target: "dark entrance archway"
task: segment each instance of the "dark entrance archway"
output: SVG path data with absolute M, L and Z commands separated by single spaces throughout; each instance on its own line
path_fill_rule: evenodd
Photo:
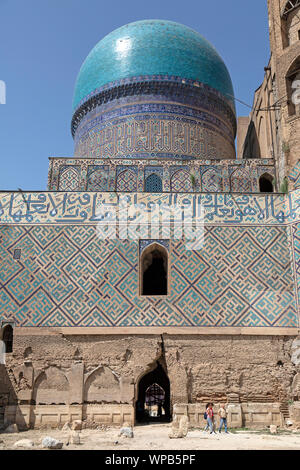
M 260 192 L 265 193 L 270 193 L 274 192 L 273 183 L 272 184 L 273 178 L 273 177 L 267 173 L 265 173 L 260 177 L 259 182 Z
M 13 329 L 11 325 L 7 325 L 4 327 L 2 339 L 5 345 L 5 352 L 8 353 L 12 353 L 13 351 Z
M 170 405 L 170 381 L 164 369 L 158 361 L 155 369 L 142 377 L 138 385 L 138 396 L 136 404 L 136 418 L 137 422 L 169 422 L 171 418 Z

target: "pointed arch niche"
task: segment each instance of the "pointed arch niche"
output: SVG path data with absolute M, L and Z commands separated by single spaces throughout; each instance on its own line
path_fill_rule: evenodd
M 144 249 L 140 255 L 140 295 L 145 296 L 164 296 L 168 295 L 169 287 L 169 255 L 167 249 L 157 242 L 153 242 Z
M 260 192 L 265 193 L 273 193 L 274 191 L 273 183 L 272 182 L 274 178 L 275 177 L 271 176 L 269 173 L 265 173 L 259 177 L 259 184 Z

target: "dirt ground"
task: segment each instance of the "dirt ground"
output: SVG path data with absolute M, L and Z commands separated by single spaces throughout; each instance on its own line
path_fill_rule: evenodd
M 287 450 L 300 450 L 300 433 L 285 432 L 275 435 L 271 435 L 267 430 L 263 431 L 234 431 L 228 434 L 223 433 L 211 435 L 200 430 L 190 430 L 186 438 L 180 439 L 169 439 L 168 435 L 171 425 L 161 424 L 138 426 L 134 428 L 134 438 L 119 438 L 119 428 L 109 428 L 106 430 L 99 430 L 85 429 L 80 432 L 81 444 L 65 446 L 68 436 L 68 432 L 60 430 L 31 430 L 14 434 L 0 434 L 0 450 L 16 449 L 13 446 L 16 441 L 23 439 L 31 439 L 34 443 L 32 450 L 37 449 L 41 449 L 41 439 L 47 436 L 51 436 L 64 442 L 63 450 L 150 450 L 154 451 L 167 450 Z

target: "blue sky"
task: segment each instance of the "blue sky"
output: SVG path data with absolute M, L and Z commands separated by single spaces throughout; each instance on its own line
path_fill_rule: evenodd
M 0 0 L 0 80 L 5 81 L 7 89 L 6 105 L 0 105 L 0 190 L 45 190 L 47 186 L 48 156 L 73 156 L 73 142 L 70 131 L 73 92 L 76 77 L 82 63 L 95 44 L 112 30 L 130 22 L 142 19 L 167 19 L 185 24 L 199 32 L 214 45 L 227 65 L 233 82 L 236 97 L 252 105 L 254 90 L 261 84 L 270 53 L 266 0 L 183 0 L 153 0 L 149 2 L 133 0 L 117 0 L 111 1 L 93 0 Z M 237 103 L 237 115 L 249 115 L 249 109 Z

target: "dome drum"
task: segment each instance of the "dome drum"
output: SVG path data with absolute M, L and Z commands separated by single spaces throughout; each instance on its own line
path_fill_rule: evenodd
M 73 105 L 73 115 L 71 128 L 75 143 L 75 156 L 90 158 L 136 158 L 161 157 L 187 159 L 203 158 L 208 159 L 230 159 L 235 158 L 236 117 L 232 84 L 229 74 L 224 63 L 214 48 L 199 34 L 187 27 L 173 22 L 158 20 L 147 20 L 129 24 L 111 33 L 98 43 L 88 56 L 79 73 L 76 84 Z

